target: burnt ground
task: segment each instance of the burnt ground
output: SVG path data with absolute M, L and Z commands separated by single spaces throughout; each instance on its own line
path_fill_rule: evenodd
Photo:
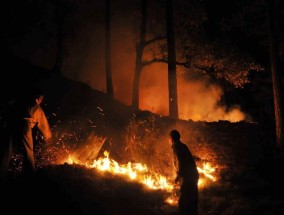
M 182 140 L 187 144 L 197 159 L 197 164 L 209 163 L 216 168 L 215 174 L 218 180 L 209 183 L 200 190 L 200 199 L 199 203 L 200 215 L 233 215 L 237 214 L 248 215 L 272 215 L 280 214 L 284 210 L 283 185 L 283 177 L 281 171 L 283 167 L 283 160 L 279 159 L 277 150 L 273 146 L 273 125 L 244 122 L 232 123 L 226 121 L 212 122 L 199 122 L 176 120 L 154 114 L 147 111 L 135 111 L 130 107 L 108 97 L 103 93 L 92 89 L 85 84 L 69 80 L 61 76 L 51 75 L 48 71 L 32 66 L 27 74 L 18 74 L 19 78 L 15 80 L 13 73 L 2 81 L 13 84 L 7 88 L 1 85 L 2 99 L 1 107 L 6 107 L 7 102 L 18 94 L 15 85 L 23 93 L 27 83 L 36 84 L 43 89 L 46 95 L 43 106 L 50 123 L 54 136 L 53 144 L 46 147 L 37 131 L 35 131 L 36 142 L 37 174 L 33 179 L 28 180 L 21 178 L 20 157 L 15 156 L 11 165 L 7 181 L 1 182 L 1 203 L 9 214 L 15 214 L 21 212 L 29 213 L 76 214 L 104 214 L 113 215 L 132 214 L 167 215 L 176 213 L 176 208 L 163 203 L 166 193 L 159 191 L 147 190 L 139 184 L 131 182 L 119 177 L 108 174 L 104 174 L 78 165 L 69 165 L 58 161 L 74 151 L 82 151 L 88 142 L 90 136 L 100 138 L 106 138 L 106 142 L 102 147 L 97 156 L 101 155 L 104 150 L 108 150 L 113 158 L 121 163 L 131 160 L 147 162 L 149 166 L 167 175 L 170 171 L 170 153 L 167 143 L 167 134 L 169 130 L 175 128 L 179 129 L 182 135 Z M 13 71 L 18 71 L 16 65 L 23 65 L 18 62 L 14 67 Z M 6 134 L 1 131 L 1 137 Z

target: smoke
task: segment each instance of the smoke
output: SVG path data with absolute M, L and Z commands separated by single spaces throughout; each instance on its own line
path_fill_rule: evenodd
M 223 94 L 223 91 L 221 87 L 215 84 L 208 84 L 201 81 L 188 82 L 180 78 L 178 83 L 179 101 L 179 114 L 180 118 L 188 120 L 188 119 L 192 119 L 194 121 L 208 121 L 208 122 L 221 120 L 225 120 L 229 121 L 234 122 L 245 120 L 246 114 L 242 112 L 239 106 L 229 107 L 229 108 L 221 102 Z
M 105 37 L 104 8 L 104 4 L 99 1 L 94 1 L 91 5 L 87 4 L 80 4 L 79 8 L 69 15 L 69 22 L 74 24 L 73 36 L 65 40 L 65 46 L 66 52 L 63 63 L 62 74 L 68 78 L 86 83 L 94 89 L 104 92 L 106 91 L 105 60 Z M 139 32 L 139 20 L 140 8 L 135 4 L 122 4 L 114 2 L 112 7 L 117 9 L 112 11 L 111 36 L 111 48 L 112 70 L 114 90 L 114 98 L 130 106 L 132 97 L 132 87 L 135 64 L 135 45 Z M 229 107 L 221 103 L 223 94 L 222 88 L 218 85 L 209 83 L 203 80 L 189 79 L 182 73 L 178 75 L 178 100 L 179 116 L 181 119 L 199 121 L 211 121 L 226 120 L 234 122 L 246 119 L 246 114 L 242 112 L 239 106 Z M 168 91 L 167 64 L 155 63 L 143 69 L 141 77 L 140 88 L 140 109 L 144 110 L 148 110 L 161 115 L 168 115 Z M 22 55 L 30 58 L 32 62 L 47 68 L 52 68 L 55 60 L 56 52 L 55 40 L 46 36 L 40 36 L 38 32 L 33 31 L 29 33 L 29 40 L 21 43 L 17 48 L 18 55 Z M 39 44 L 49 44 L 43 47 L 38 45 L 34 47 L 30 45 L 34 38 L 38 38 Z
M 233 122 L 245 120 L 247 117 L 238 105 L 228 107 L 222 103 L 222 99 L 224 92 L 220 86 L 209 82 L 200 78 L 196 79 L 193 74 L 187 73 L 178 66 L 178 98 L 179 118 L 187 120 L 200 121 L 210 121 L 227 120 Z M 136 22 L 133 22 L 133 13 L 125 13 L 121 17 L 121 13 L 117 12 L 112 15 L 111 52 L 112 65 L 111 66 L 113 78 L 114 92 L 114 98 L 127 105 L 131 105 L 133 83 L 135 64 L 135 44 L 138 37 L 139 27 Z M 85 47 L 77 52 L 73 52 L 74 56 L 70 56 L 69 61 L 66 65 L 72 65 L 72 62 L 78 62 L 78 58 L 84 51 L 88 50 L 88 54 L 81 58 L 80 68 L 76 69 L 76 75 L 70 75 L 72 70 L 74 70 L 74 66 L 65 69 L 73 79 L 79 80 L 88 84 L 94 89 L 104 92 L 106 92 L 105 61 L 105 49 L 104 26 L 103 22 L 90 26 L 85 23 L 85 27 L 81 32 L 80 47 Z M 154 63 L 144 68 L 141 74 L 140 85 L 140 109 L 144 110 L 148 110 L 154 113 L 167 116 L 169 111 L 167 65 L 162 63 Z M 144 58 L 149 56 L 144 53 Z
M 227 120 L 233 122 L 241 121 L 246 119 L 246 114 L 242 112 L 239 106 L 228 107 L 221 103 L 224 92 L 220 86 L 215 84 L 210 83 L 206 80 L 188 80 L 185 73 L 179 73 L 177 80 L 178 84 L 178 98 L 179 118 L 186 120 L 201 121 L 207 121 L 209 122 L 221 120 Z M 149 110 L 155 113 L 163 115 L 168 115 L 168 106 L 169 102 L 168 97 L 168 93 L 167 64 L 154 64 L 143 71 L 143 74 L 141 80 L 140 108 L 144 110 Z
M 224 94 L 223 89 L 217 84 L 211 83 L 206 80 L 193 78 L 188 78 L 188 74 L 181 72 L 178 68 L 178 106 L 180 119 L 198 121 L 207 121 L 209 122 L 221 120 L 227 120 L 233 122 L 244 121 L 247 117 L 245 113 L 241 111 L 241 108 L 237 105 L 229 107 L 222 103 L 222 98 Z M 130 106 L 132 97 L 132 86 L 134 74 L 135 60 L 134 44 L 130 35 L 117 31 L 114 35 L 115 39 L 112 43 L 112 69 L 114 89 L 114 98 Z M 154 113 L 167 116 L 169 111 L 168 108 L 169 103 L 168 96 L 168 89 L 167 64 L 160 63 L 156 63 L 144 68 L 141 74 L 140 85 L 140 109 L 144 110 L 148 110 Z M 105 67 L 104 62 L 104 49 L 103 45 L 99 46 L 97 45 L 95 51 L 91 52 L 85 60 L 85 63 L 76 79 L 86 83 L 95 89 L 106 93 Z

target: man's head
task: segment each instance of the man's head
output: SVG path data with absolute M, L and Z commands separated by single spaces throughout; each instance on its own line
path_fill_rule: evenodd
M 35 99 L 37 103 L 37 104 L 41 104 L 43 100 L 44 96 L 45 95 L 40 95 Z
M 172 130 L 169 134 L 170 140 L 171 142 L 175 142 L 180 140 L 180 133 L 176 130 Z
M 30 89 L 30 95 L 32 99 L 33 99 L 39 104 L 43 101 L 44 95 L 44 93 L 38 88 L 34 88 Z

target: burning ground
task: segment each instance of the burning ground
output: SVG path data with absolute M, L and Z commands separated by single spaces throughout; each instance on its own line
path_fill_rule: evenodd
M 136 112 L 128 106 L 116 101 L 107 98 L 104 93 L 98 92 L 83 84 L 56 77 L 41 83 L 41 87 L 45 90 L 46 94 L 44 108 L 51 124 L 54 137 L 52 144 L 46 146 L 37 132 L 33 135 L 37 137 L 36 146 L 36 153 L 38 174 L 33 181 L 22 181 L 19 177 L 21 170 L 21 156 L 15 153 L 9 174 L 10 179 L 5 185 L 4 194 L 6 200 L 3 205 L 12 204 L 14 210 L 32 201 L 42 209 L 35 209 L 37 213 L 42 211 L 78 214 L 175 214 L 177 210 L 176 205 L 168 201 L 176 193 L 170 182 L 174 175 L 171 150 L 167 140 L 168 131 L 176 127 L 181 133 L 183 142 L 187 144 L 194 155 L 199 168 L 200 178 L 200 214 L 276 214 L 279 209 L 283 210 L 283 203 L 281 177 L 273 169 L 277 169 L 282 164 L 273 162 L 275 151 L 270 147 L 272 136 L 259 125 L 255 123 L 240 122 L 232 123 L 227 121 L 209 122 L 196 122 L 184 120 L 174 120 L 146 111 Z M 26 193 L 30 194 L 27 199 Z

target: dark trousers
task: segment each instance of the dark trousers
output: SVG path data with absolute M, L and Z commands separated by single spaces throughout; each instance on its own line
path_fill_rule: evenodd
M 16 150 L 23 154 L 23 176 L 33 176 L 35 171 L 35 161 L 34 156 L 33 143 L 32 128 L 30 127 L 28 121 L 27 123 L 23 123 L 21 126 L 14 128 L 10 130 L 5 139 L 2 144 L 1 142 L 0 163 L 0 175 L 1 179 L 2 179 L 6 178 L 9 166 L 12 156 L 13 152 Z
M 3 180 L 6 178 L 9 166 L 10 161 L 12 156 L 13 148 L 12 150 L 12 145 L 10 139 L 9 133 L 3 133 L 2 137 L 1 135 L 0 152 L 0 179 Z
M 198 215 L 198 182 L 189 182 L 185 180 L 184 180 L 180 188 L 180 198 L 179 196 L 178 206 L 181 214 L 184 215 Z

